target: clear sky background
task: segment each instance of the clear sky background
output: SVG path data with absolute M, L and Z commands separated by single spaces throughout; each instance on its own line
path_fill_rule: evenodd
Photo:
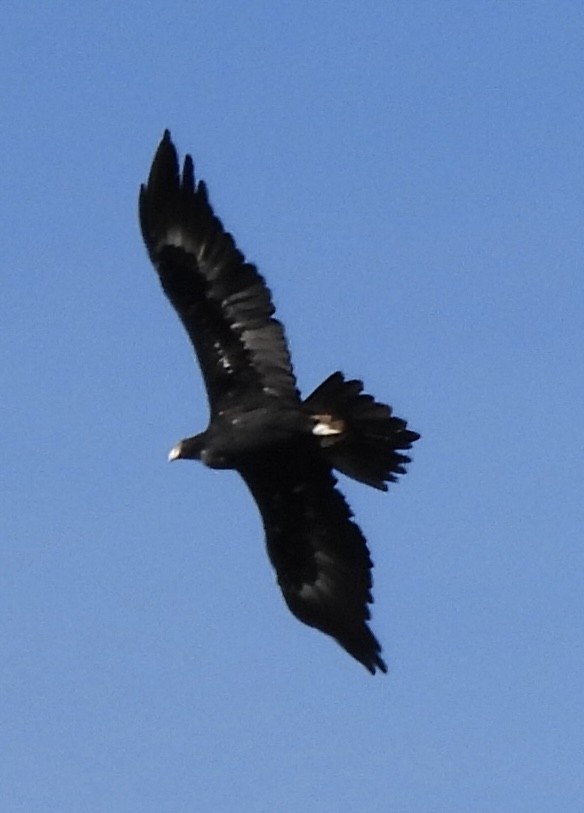
M 223 812 L 430 813 L 581 811 L 584 793 L 583 400 L 584 8 L 580 2 L 130 2 L 21 2 L 4 7 L 0 40 L 1 105 L 0 490 L 0 811 L 144 813 Z M 369 542 L 376 566 L 373 627 L 383 644 L 391 673 L 372 677 L 329 639 L 299 624 L 285 609 L 267 559 L 257 510 L 237 475 L 165 459 L 174 441 L 207 425 L 206 399 L 188 341 L 164 297 L 141 243 L 135 210 L 138 189 L 165 126 L 209 184 L 213 204 L 249 259 L 267 276 L 289 338 L 301 387 L 306 394 L 335 368 L 357 377 L 423 434 L 407 476 L 386 495 L 340 479 Z

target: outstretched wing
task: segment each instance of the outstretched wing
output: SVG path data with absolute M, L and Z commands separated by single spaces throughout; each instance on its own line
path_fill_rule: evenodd
M 253 462 L 238 468 L 260 508 L 265 530 L 268 553 L 277 574 L 278 582 L 288 607 L 299 620 L 331 636 L 373 674 L 378 669 L 384 672 L 388 669 L 381 656 L 381 647 L 368 626 L 372 581 L 371 574 L 372 564 L 364 535 L 352 519 L 352 513 L 341 493 L 335 487 L 336 481 L 329 467 L 321 458 L 312 438 L 254 456 Z
M 176 150 L 166 130 L 153 161 L 147 182 L 140 190 L 139 211 L 142 234 L 150 257 L 159 275 L 162 286 L 184 325 L 196 351 L 206 386 L 212 415 L 239 403 L 258 400 L 268 395 L 287 401 L 297 402 L 299 397 L 282 325 L 273 317 L 274 309 L 269 289 L 255 267 L 247 262 L 209 205 L 205 183 L 195 184 L 193 161 L 187 154 L 181 177 Z

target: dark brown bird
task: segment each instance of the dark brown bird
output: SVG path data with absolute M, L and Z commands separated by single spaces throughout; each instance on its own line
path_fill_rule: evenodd
M 270 291 L 255 266 L 247 262 L 211 208 L 204 182 L 195 182 L 193 161 L 187 154 L 181 175 L 176 150 L 166 130 L 152 163 L 147 183 L 141 187 L 139 205 L 140 225 L 148 253 L 158 273 L 164 291 L 179 316 L 196 351 L 208 394 L 210 417 L 208 429 L 175 445 L 169 459 L 198 459 L 210 467 L 235 469 L 243 477 L 260 510 L 265 531 L 267 550 L 286 603 L 297 618 L 331 636 L 371 672 L 387 670 L 379 644 L 369 627 L 372 579 L 372 564 L 366 541 L 337 485 L 333 469 L 382 491 L 404 471 L 410 459 L 404 452 L 420 437 L 387 407 L 363 392 L 363 384 L 335 372 L 303 401 L 299 394 L 282 325 L 276 320 Z

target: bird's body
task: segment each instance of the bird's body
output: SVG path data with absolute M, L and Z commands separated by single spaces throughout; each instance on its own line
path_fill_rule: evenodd
M 332 636 L 371 672 L 386 671 L 379 644 L 368 627 L 372 565 L 366 542 L 336 484 L 333 468 L 382 491 L 404 471 L 409 458 L 403 454 L 419 436 L 385 406 L 362 392 L 362 384 L 334 373 L 303 401 L 298 390 L 282 326 L 275 318 L 270 292 L 256 268 L 247 262 L 210 207 L 204 182 L 195 183 L 192 159 L 187 155 L 181 176 L 175 147 L 166 131 L 154 159 L 149 177 L 140 194 L 140 220 L 143 238 L 164 290 L 181 319 L 197 353 L 209 397 L 210 423 L 206 431 L 181 441 L 171 452 L 170 459 L 197 459 L 213 468 L 233 468 L 241 474 L 261 511 L 268 552 L 288 607 L 300 620 Z
M 289 407 L 282 409 L 275 399 L 268 398 L 265 405 L 246 409 L 233 408 L 218 414 L 205 432 L 182 441 L 171 451 L 170 458 L 198 459 L 210 468 L 223 469 L 237 469 L 240 464 L 263 449 L 285 442 L 292 437 L 310 435 L 312 430 L 311 423 L 307 415 L 302 411 L 300 403 L 296 409 Z

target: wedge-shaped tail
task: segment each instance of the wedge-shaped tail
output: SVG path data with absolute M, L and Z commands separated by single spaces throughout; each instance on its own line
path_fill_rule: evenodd
M 341 372 L 334 372 L 304 401 L 304 406 L 315 420 L 314 433 L 319 437 L 322 448 L 331 467 L 358 481 L 384 491 L 388 488 L 387 483 L 397 480 L 398 475 L 405 473 L 410 457 L 404 454 L 420 436 L 407 428 L 406 421 L 393 415 L 391 407 L 375 401 L 372 396 L 363 392 L 363 382 L 356 380 L 346 380 Z

